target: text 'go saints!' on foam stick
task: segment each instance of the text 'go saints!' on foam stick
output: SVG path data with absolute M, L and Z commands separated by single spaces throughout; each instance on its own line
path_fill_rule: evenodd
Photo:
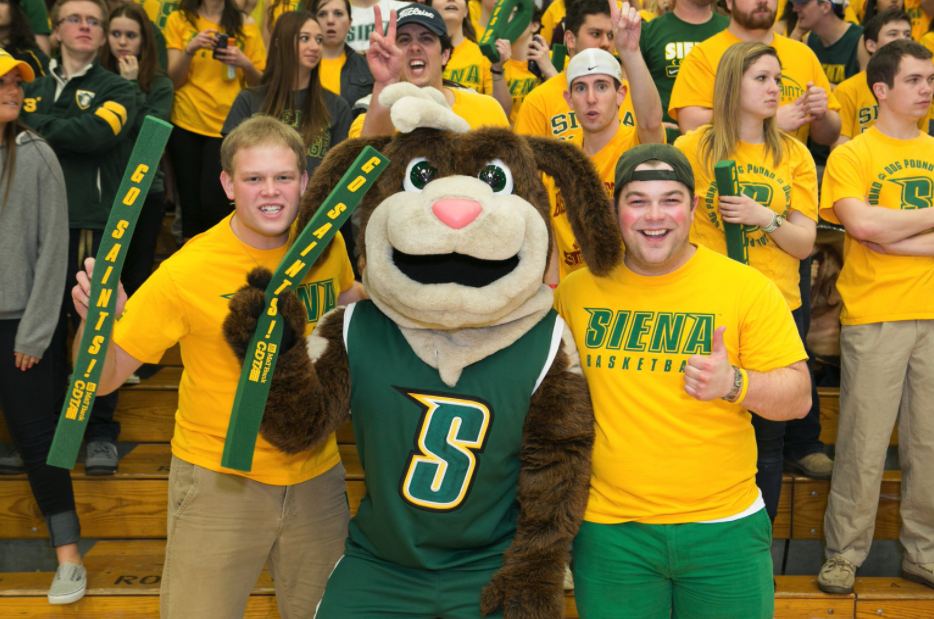
M 736 223 L 723 222 L 724 232 L 726 240 L 728 258 L 749 265 L 748 250 L 744 225 Z M 719 196 L 740 196 L 740 189 L 737 170 L 734 160 L 723 160 L 714 165 L 714 172 Z
M 257 320 L 256 329 L 248 344 L 231 414 L 221 462 L 223 467 L 244 472 L 250 472 L 257 438 L 279 352 L 284 322 L 279 316 L 277 306 L 280 295 L 290 288 L 300 284 L 318 257 L 359 204 L 362 198 L 386 167 L 388 159 L 367 145 L 297 238 L 273 275 L 265 294 L 266 309 Z
M 173 126 L 152 116 L 146 116 L 110 212 L 92 275 L 86 323 L 72 377 L 47 460 L 48 465 L 69 469 L 74 467 L 95 398 L 105 356 L 109 346 L 117 301 L 116 290 L 127 252 L 140 213 Z

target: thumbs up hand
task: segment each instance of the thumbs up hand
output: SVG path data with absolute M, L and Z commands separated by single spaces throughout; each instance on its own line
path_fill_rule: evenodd
M 701 401 L 709 401 L 724 397 L 732 390 L 733 386 L 735 373 L 730 362 L 723 337 L 726 327 L 722 325 L 713 333 L 712 350 L 710 355 L 694 355 L 689 359 L 685 369 L 685 391 L 694 398 Z

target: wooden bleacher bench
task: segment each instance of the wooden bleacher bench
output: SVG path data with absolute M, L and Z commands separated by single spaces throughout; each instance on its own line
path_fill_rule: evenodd
M 89 569 L 89 591 L 85 598 L 72 606 L 50 607 L 45 597 L 52 573 L 0 574 L 0 617 L 98 618 L 105 617 L 158 617 L 158 596 L 165 542 L 166 504 L 171 439 L 177 402 L 177 388 L 181 373 L 181 360 L 177 347 L 165 353 L 160 370 L 137 385 L 122 387 L 117 418 L 122 422 L 121 442 L 138 443 L 121 461 L 118 474 L 112 477 L 87 477 L 79 464 L 73 473 L 77 505 L 85 538 L 102 539 L 84 557 Z M 867 619 L 880 616 L 901 619 L 934 619 L 934 591 L 897 578 L 859 578 L 854 596 L 828 596 L 817 589 L 814 576 L 778 576 L 775 602 L 777 619 L 820 617 Z M 780 539 L 820 539 L 829 483 L 786 474 L 773 537 Z M 33 500 L 25 475 L 0 477 L 0 539 L 47 538 L 44 522 Z M 353 514 L 365 494 L 362 470 L 349 423 L 336 432 L 347 477 L 347 495 Z M 885 472 L 875 539 L 897 539 L 900 471 Z M 273 586 L 265 570 L 252 592 L 246 618 L 277 617 Z M 831 444 L 836 436 L 838 391 L 821 389 L 823 439 Z M 572 594 L 566 597 L 567 618 L 578 617 Z M 0 421 L 0 441 L 10 439 Z

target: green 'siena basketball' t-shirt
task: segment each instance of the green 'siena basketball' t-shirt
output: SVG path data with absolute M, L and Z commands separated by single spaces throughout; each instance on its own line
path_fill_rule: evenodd
M 375 557 L 409 568 L 433 570 L 498 568 L 513 538 L 518 514 L 516 487 L 520 468 L 519 451 L 531 397 L 557 352 L 564 324 L 553 310 L 515 343 L 464 369 L 454 388 L 444 384 L 438 372 L 416 356 L 399 328 L 369 300 L 347 306 L 344 317 L 344 336 L 350 365 L 352 418 L 358 453 L 365 472 L 366 494 L 350 524 L 345 554 L 363 558 Z
M 710 20 L 703 24 L 690 24 L 678 18 L 673 12 L 669 12 L 644 24 L 640 44 L 640 50 L 655 83 L 661 99 L 663 111 L 663 121 L 676 123 L 667 112 L 672 90 L 681 62 L 695 44 L 701 42 L 725 29 L 729 24 L 729 18 L 718 13 L 714 12 Z M 669 145 L 681 134 L 677 131 L 668 129 L 668 140 Z

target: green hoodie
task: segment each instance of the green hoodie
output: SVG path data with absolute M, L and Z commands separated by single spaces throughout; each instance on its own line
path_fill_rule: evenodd
M 100 67 L 97 59 L 84 71 L 66 80 L 62 75 L 58 60 L 50 62 L 50 75 L 24 85 L 25 97 L 21 118 L 30 127 L 40 134 L 55 151 L 64 173 L 68 200 L 69 224 L 71 229 L 104 229 L 110 209 L 133 147 L 132 132 L 143 95 L 127 80 Z

